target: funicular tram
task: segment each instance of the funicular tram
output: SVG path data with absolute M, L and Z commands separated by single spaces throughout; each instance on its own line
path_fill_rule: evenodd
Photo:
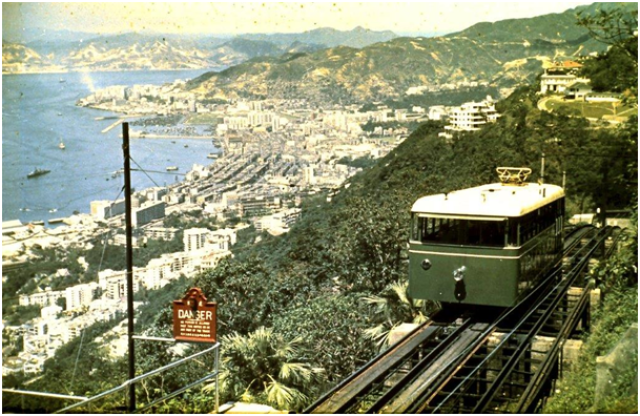
M 488 305 L 503 307 L 513 306 L 524 294 L 537 285 L 552 268 L 559 266 L 563 248 L 562 230 L 565 205 L 563 188 L 555 185 L 525 182 L 531 169 L 505 167 L 496 169 L 501 182 L 420 198 L 413 204 L 409 257 L 409 295 L 417 299 L 427 299 L 450 304 Z

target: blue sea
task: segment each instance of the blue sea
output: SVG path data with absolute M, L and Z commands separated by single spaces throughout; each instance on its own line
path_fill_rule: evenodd
M 76 101 L 98 89 L 113 85 L 160 84 L 178 79 L 193 79 L 207 70 L 189 71 L 150 71 L 13 75 L 2 75 L 2 221 L 19 219 L 25 222 L 71 216 L 74 212 L 89 213 L 91 200 L 114 200 L 123 186 L 123 174 L 112 179 L 112 173 L 123 167 L 122 140 L 122 127 L 118 126 L 103 135 L 101 131 L 116 121 L 115 119 L 95 120 L 96 117 L 109 117 L 117 114 L 75 106 Z M 131 139 L 131 156 L 145 171 L 157 171 L 148 175 L 140 171 L 132 172 L 132 187 L 138 190 L 157 185 L 163 186 L 179 181 L 183 176 L 165 172 L 167 166 L 179 166 L 179 173 L 186 173 L 194 163 L 209 164 L 208 153 L 218 151 L 209 140 L 185 139 L 173 140 L 147 139 Z M 51 173 L 27 180 L 27 174 L 36 168 L 47 169 Z M 59 149 L 60 140 L 64 142 L 66 149 Z M 138 168 L 132 161 L 131 168 Z

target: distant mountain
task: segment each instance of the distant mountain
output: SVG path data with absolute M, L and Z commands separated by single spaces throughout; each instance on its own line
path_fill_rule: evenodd
M 424 87 L 437 88 L 447 84 L 447 88 L 478 83 L 487 83 L 506 92 L 524 82 L 531 82 L 542 70 L 543 63 L 560 59 L 567 59 L 603 50 L 608 46 L 592 40 L 585 29 L 576 25 L 575 13 L 579 11 L 590 12 L 600 6 L 596 4 L 569 10 L 563 13 L 524 19 L 512 19 L 494 23 L 480 23 L 458 33 L 436 38 L 397 38 L 358 49 L 341 46 L 306 54 L 276 58 L 255 59 L 218 73 L 207 73 L 189 83 L 188 88 L 202 95 L 234 98 L 241 96 L 304 97 L 312 100 L 354 102 L 401 98 L 411 87 Z
M 359 26 L 351 30 L 343 31 L 330 28 L 321 28 L 308 31 L 302 33 L 254 34 L 246 34 L 240 36 L 246 39 L 267 41 L 281 45 L 287 45 L 296 42 L 300 42 L 310 44 L 325 45 L 326 47 L 345 46 L 360 48 L 379 42 L 384 42 L 399 36 L 390 31 L 373 31 Z
M 4 72 L 36 72 L 54 67 L 60 70 L 88 70 L 95 71 L 116 70 L 220 68 L 240 63 L 258 56 L 275 56 L 294 51 L 314 51 L 318 49 L 317 45 L 307 45 L 300 42 L 282 47 L 266 41 L 256 41 L 239 38 L 230 40 L 212 37 L 200 38 L 191 38 L 173 35 L 169 36 L 128 33 L 117 35 L 95 37 L 87 40 L 75 41 L 62 41 L 34 40 L 27 45 L 11 44 L 13 48 L 4 48 L 2 52 L 7 54 L 5 61 L 12 62 L 13 66 L 4 68 Z M 18 49 L 31 52 L 17 53 Z M 30 60 L 22 62 L 21 57 Z
M 392 32 L 376 32 L 361 28 L 345 31 L 324 28 L 296 34 L 252 35 L 238 36 L 231 39 L 220 37 L 189 35 L 172 35 L 129 33 L 114 35 L 94 35 L 82 32 L 31 30 L 26 37 L 29 41 L 21 46 L 31 50 L 41 57 L 39 61 L 24 62 L 20 65 L 18 53 L 6 58 L 14 62 L 13 66 L 4 68 L 4 72 L 36 72 L 53 68 L 60 70 L 87 70 L 98 71 L 109 70 L 219 68 L 235 65 L 253 58 L 262 56 L 273 57 L 288 53 L 313 52 L 331 46 L 341 45 L 362 46 L 396 37 Z
M 32 49 L 23 45 L 7 42 L 2 42 L 2 61 L 3 73 L 29 72 L 33 67 L 43 71 L 50 71 L 55 69 L 48 61 L 46 58 L 42 57 L 39 53 Z
M 83 69 L 95 71 L 100 70 L 167 69 L 193 69 L 211 67 L 207 54 L 199 49 L 185 45 L 177 45 L 169 41 L 158 39 L 153 40 L 149 39 L 139 41 L 129 45 L 106 41 L 96 41 L 90 42 L 81 48 L 72 51 L 66 56 L 62 57 L 61 61 L 65 67 L 76 70 Z

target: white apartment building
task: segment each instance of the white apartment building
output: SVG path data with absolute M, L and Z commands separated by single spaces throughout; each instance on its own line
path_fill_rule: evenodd
M 98 283 L 94 282 L 90 282 L 92 283 L 83 284 L 70 287 L 65 290 L 66 310 L 73 310 L 81 308 L 84 306 L 88 306 L 92 302 L 93 298 L 95 292 L 98 287 Z
M 125 199 L 121 199 L 114 202 L 110 201 L 103 200 L 99 201 L 92 201 L 90 204 L 91 214 L 95 219 L 100 220 L 105 220 L 114 216 L 124 214 L 125 210 Z
M 233 117 L 224 117 L 223 120 L 224 125 L 229 129 L 235 130 L 244 129 L 249 127 L 249 118 L 241 116 L 237 116 Z
M 126 297 L 126 271 L 115 271 L 108 269 L 98 273 L 98 286 L 105 292 L 108 299 L 114 300 L 118 300 Z M 146 276 L 146 269 L 134 267 L 133 274 L 133 289 L 134 293 L 138 291 L 140 286 L 140 281 L 144 281 Z
M 448 114 L 446 109 L 445 106 L 439 105 L 437 106 L 433 106 L 429 107 L 429 109 L 428 116 L 429 120 L 441 120 L 447 117 Z
M 213 248 L 218 250 L 225 251 L 230 250 L 231 246 L 235 244 L 237 240 L 236 230 L 227 228 L 213 231 L 209 232 L 208 242 L 207 244 Z
M 211 251 L 203 255 L 201 259 L 200 266 L 200 270 L 205 270 L 215 268 L 221 260 L 227 257 L 232 256 L 232 252 L 228 251 Z
M 449 115 L 449 119 L 450 125 L 445 127 L 445 130 L 454 131 L 478 131 L 484 124 L 496 122 L 499 116 L 493 103 L 487 100 L 478 103 L 474 102 L 466 103 L 459 107 L 453 108 Z
M 293 223 L 295 223 L 301 214 L 301 208 L 291 208 L 273 214 L 271 215 L 262 217 L 254 221 L 254 226 L 257 231 L 272 231 L 286 232 Z
M 19 295 L 19 305 L 24 306 L 37 305 L 41 307 L 45 307 L 49 306 L 56 305 L 57 300 L 65 296 L 65 291 L 52 291 L 50 287 L 47 287 L 45 290 L 40 292 L 29 295 Z
M 119 300 L 126 299 L 127 293 L 127 285 L 126 278 L 122 279 L 116 280 L 110 280 L 107 284 L 106 288 L 107 298 L 113 300 Z M 140 289 L 140 285 L 138 281 L 134 279 L 133 284 L 133 293 L 137 293 Z
M 270 113 L 260 112 L 250 112 L 248 116 L 249 124 L 251 126 L 255 126 L 262 125 L 271 124 L 274 116 Z
M 184 231 L 184 235 L 183 239 L 184 247 L 185 251 L 188 252 L 198 250 L 204 247 L 207 241 L 208 236 L 210 232 L 207 228 L 192 228 Z
M 145 237 L 155 239 L 163 239 L 166 241 L 173 240 L 176 234 L 179 230 L 177 228 L 155 227 L 149 227 L 144 229 L 144 233 Z

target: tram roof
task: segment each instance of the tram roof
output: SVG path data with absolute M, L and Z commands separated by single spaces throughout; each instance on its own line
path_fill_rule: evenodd
M 417 213 L 469 216 L 492 217 L 518 217 L 526 214 L 564 196 L 564 190 L 559 186 L 548 184 L 527 183 L 520 185 L 511 185 L 496 183 L 451 192 L 447 194 L 439 194 L 422 197 L 415 202 L 412 208 L 412 212 Z

